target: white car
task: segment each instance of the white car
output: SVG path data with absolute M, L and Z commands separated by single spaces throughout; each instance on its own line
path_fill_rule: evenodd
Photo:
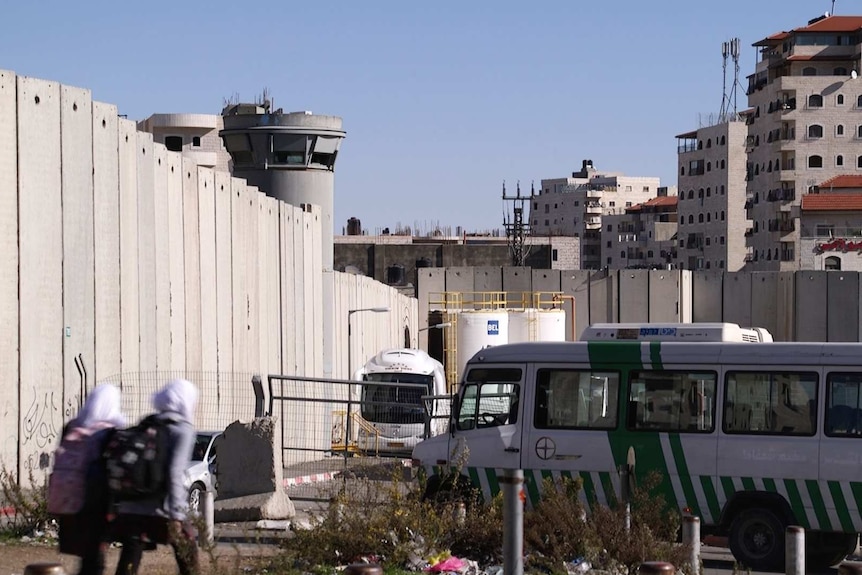
M 211 491 L 215 494 L 217 489 L 216 474 L 216 453 L 217 441 L 223 432 L 217 431 L 199 431 L 197 436 L 191 460 L 185 474 L 185 484 L 188 489 L 188 498 L 189 510 L 194 513 L 198 513 L 203 499 L 207 491 Z

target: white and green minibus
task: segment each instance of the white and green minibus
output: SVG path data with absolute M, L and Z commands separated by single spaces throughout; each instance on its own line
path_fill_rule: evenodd
M 862 518 L 862 343 L 775 343 L 765 330 L 744 329 L 732 324 L 605 324 L 588 328 L 579 342 L 540 342 L 503 345 L 482 350 L 469 361 L 453 403 L 449 432 L 420 442 L 413 451 L 414 464 L 425 467 L 431 487 L 449 484 L 444 478 L 455 470 L 465 475 L 488 499 L 500 490 L 498 478 L 503 469 L 524 469 L 526 498 L 533 504 L 540 498 L 544 478 L 581 477 L 585 504 L 606 504 L 620 494 L 619 470 L 633 459 L 635 478 L 656 470 L 662 475 L 661 495 L 682 512 L 700 517 L 705 532 L 729 535 L 729 546 L 738 562 L 756 570 L 783 566 L 785 529 L 789 524 L 806 527 L 809 565 L 832 565 L 855 549 Z

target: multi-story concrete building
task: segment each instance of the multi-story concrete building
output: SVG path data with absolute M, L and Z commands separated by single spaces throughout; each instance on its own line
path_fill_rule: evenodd
M 760 50 L 755 72 L 749 76 L 748 94 L 751 111 L 748 129 L 747 206 L 752 225 L 747 241 L 750 270 L 796 270 L 812 259 L 804 253 L 800 220 L 803 210 L 801 199 L 825 180 L 862 169 L 862 79 L 856 78 L 859 72 L 862 20 L 861 16 L 824 16 L 810 21 L 806 26 L 772 35 L 754 44 Z
M 690 270 L 711 269 L 737 271 L 744 266 L 746 254 L 746 233 L 750 225 L 745 211 L 746 191 L 746 144 L 747 131 L 743 116 L 732 114 L 713 125 L 678 135 L 678 211 L 679 219 L 677 267 Z
M 667 189 L 662 189 L 659 196 L 642 203 L 625 209 L 624 213 L 603 216 L 603 236 L 602 260 L 605 266 L 611 269 L 630 268 L 642 268 L 655 269 L 673 266 L 677 256 L 677 211 L 678 199 L 675 194 L 667 195 Z
M 580 260 L 582 269 L 599 269 L 606 266 L 602 261 L 602 216 L 621 213 L 628 208 L 657 196 L 660 183 L 659 177 L 632 177 L 614 173 L 600 173 L 595 169 L 591 160 L 584 160 L 581 171 L 573 172 L 571 177 L 541 180 L 541 190 L 531 197 L 529 218 L 532 236 L 553 235 L 573 236 L 580 238 Z
M 164 144 L 169 151 L 181 152 L 199 166 L 211 168 L 224 172 L 229 172 L 230 157 L 218 133 L 224 127 L 221 115 L 197 114 L 154 114 L 137 123 L 137 129 L 152 134 L 154 142 Z

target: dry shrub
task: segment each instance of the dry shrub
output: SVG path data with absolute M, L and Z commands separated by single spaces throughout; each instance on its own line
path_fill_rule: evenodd
M 0 507 L 9 507 L 13 513 L 4 514 L 0 523 L 3 534 L 9 537 L 20 537 L 26 535 L 31 535 L 38 530 L 44 530 L 50 519 L 47 509 L 47 479 L 37 479 L 33 470 L 29 468 L 28 479 L 26 486 L 21 483 L 17 475 L 4 466 L 0 474 L 0 489 L 2 496 Z

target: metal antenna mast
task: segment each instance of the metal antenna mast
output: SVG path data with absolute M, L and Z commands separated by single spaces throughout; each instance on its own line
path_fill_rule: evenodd
M 729 106 L 727 88 L 726 89 L 727 73 L 727 63 L 729 51 L 729 42 L 726 41 L 722 43 L 722 56 L 723 62 L 722 66 L 723 70 L 723 82 L 722 99 L 719 117 L 719 121 L 725 121 Z
M 739 64 L 740 50 L 740 38 L 732 38 L 729 43 L 730 45 L 730 54 L 734 64 L 734 79 L 730 94 L 732 98 L 732 113 L 735 118 L 737 115 L 737 86 L 741 87 L 739 80 L 739 72 L 740 68 Z
M 512 265 L 518 267 L 524 267 L 529 250 L 526 246 L 525 238 L 529 229 L 529 225 L 524 218 L 524 203 L 530 199 L 521 195 L 520 187 L 520 183 L 518 182 L 515 196 L 510 196 L 506 194 L 505 182 L 503 182 L 502 198 L 505 202 L 510 200 L 513 204 L 513 214 L 511 218 L 507 211 L 504 215 L 504 227 L 511 256 Z M 531 185 L 531 198 L 534 194 L 534 190 Z

